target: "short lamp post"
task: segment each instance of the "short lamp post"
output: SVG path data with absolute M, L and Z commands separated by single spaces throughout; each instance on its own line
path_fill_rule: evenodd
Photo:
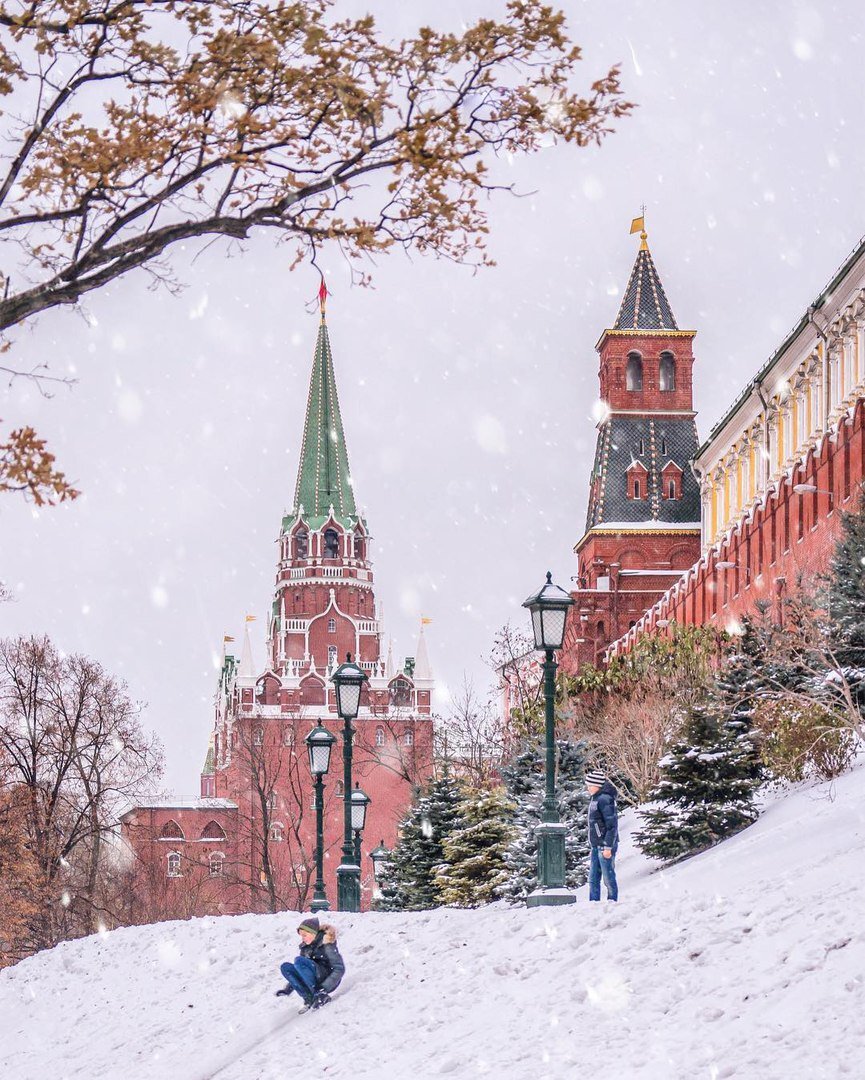
M 306 735 L 305 741 L 308 749 L 310 769 L 315 781 L 316 841 L 316 877 L 311 911 L 328 911 L 330 906 L 326 896 L 323 874 L 323 779 L 329 769 L 332 747 L 337 740 L 335 735 L 319 724 Z
M 379 846 L 372 849 L 369 853 L 369 857 L 373 864 L 374 889 L 373 894 L 377 899 L 381 894 L 381 875 L 391 856 L 391 851 L 385 847 L 383 839 L 382 839 Z
M 338 910 L 356 912 L 360 910 L 360 868 L 355 858 L 355 849 L 352 837 L 352 745 L 353 732 L 352 722 L 358 716 L 362 688 L 367 676 L 357 664 L 351 661 L 351 655 L 347 653 L 346 660 L 331 676 L 335 690 L 337 711 L 343 722 L 344 794 L 344 837 L 341 862 L 337 870 L 338 892 Z
M 365 827 L 366 816 L 368 807 L 371 801 L 368 795 L 356 784 L 351 793 L 351 812 L 352 828 L 354 836 L 354 852 L 356 865 L 361 868 L 361 835 Z
M 568 611 L 574 602 L 566 591 L 552 583 L 551 575 L 548 571 L 546 582 L 539 591 L 528 598 L 523 604 L 531 612 L 535 648 L 544 652 L 544 680 L 546 759 L 546 790 L 541 821 L 536 831 L 538 842 L 538 888 L 527 897 L 527 906 L 560 905 L 576 902 L 574 894 L 565 888 L 565 826 L 561 824 L 555 793 L 556 750 L 555 735 L 555 675 L 557 668 L 553 653 L 562 647 Z

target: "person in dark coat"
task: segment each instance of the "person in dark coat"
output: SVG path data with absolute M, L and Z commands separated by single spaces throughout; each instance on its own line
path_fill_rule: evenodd
M 288 985 L 277 992 L 277 996 L 290 995 L 293 991 L 298 993 L 304 1003 L 302 1012 L 310 1008 L 317 1009 L 331 1000 L 329 995 L 339 986 L 345 972 L 345 965 L 336 943 L 336 929 L 328 924 L 320 923 L 318 917 L 311 916 L 304 918 L 297 930 L 302 942 L 299 954 L 292 963 L 282 963 L 280 970 Z
M 602 771 L 593 770 L 586 773 L 586 784 L 590 797 L 588 809 L 588 829 L 591 854 L 589 876 L 589 901 L 600 901 L 602 877 L 606 888 L 608 900 L 617 901 L 618 889 L 615 871 L 615 857 L 618 845 L 618 819 L 615 788 Z

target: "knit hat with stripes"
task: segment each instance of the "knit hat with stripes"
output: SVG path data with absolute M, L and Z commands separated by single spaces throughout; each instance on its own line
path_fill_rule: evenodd
M 606 776 L 603 771 L 596 769 L 587 772 L 585 776 L 585 781 L 587 785 L 603 785 L 606 780 Z

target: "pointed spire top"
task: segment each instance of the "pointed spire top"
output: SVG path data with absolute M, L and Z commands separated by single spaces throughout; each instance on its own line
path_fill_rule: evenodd
M 645 205 L 641 205 L 641 216 L 632 220 L 630 234 L 640 232 L 641 243 L 639 251 L 648 250 L 647 239 L 647 233 L 645 227 Z
M 321 316 L 310 381 L 301 452 L 294 501 L 295 506 L 302 507 L 312 528 L 319 528 L 326 520 L 331 507 L 335 517 L 348 527 L 352 525 L 357 513 L 340 410 L 327 325 L 324 316 L 327 290 L 323 280 L 319 293 Z
M 385 678 L 389 681 L 394 678 L 396 673 L 395 668 L 393 654 L 393 640 L 391 636 L 389 640 L 385 669 Z
M 645 207 L 642 215 L 632 221 L 630 233 L 640 232 L 641 243 L 613 330 L 679 330 L 648 247 L 645 226 Z
M 255 670 L 249 631 L 249 624 L 257 619 L 255 616 L 247 615 L 245 620 L 244 637 L 238 674 L 239 678 L 255 678 Z
M 430 664 L 424 630 L 425 625 L 429 624 L 432 620 L 422 616 L 418 641 L 415 655 L 414 680 L 428 680 L 432 679 L 432 672 Z
M 324 277 L 322 274 L 318 297 L 321 319 L 322 323 L 325 320 L 326 304 L 328 293 Z

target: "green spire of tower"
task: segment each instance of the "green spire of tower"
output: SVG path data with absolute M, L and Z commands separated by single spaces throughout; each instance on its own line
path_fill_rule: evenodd
M 295 493 L 294 510 L 303 505 L 305 518 L 313 529 L 320 527 L 328 517 L 331 505 L 337 519 L 349 526 L 358 518 L 351 481 L 345 437 L 341 417 L 325 314 L 326 292 L 323 285 L 320 296 L 321 316 L 310 382 L 302 445 Z

